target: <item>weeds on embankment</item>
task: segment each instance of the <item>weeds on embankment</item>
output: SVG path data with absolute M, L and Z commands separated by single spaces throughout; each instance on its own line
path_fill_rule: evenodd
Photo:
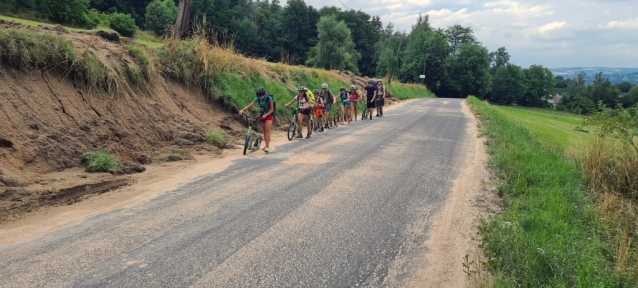
M 602 215 L 607 240 L 614 248 L 614 265 L 620 275 L 638 280 L 638 149 L 637 145 L 638 133 L 638 108 L 634 107 L 626 109 L 620 106 L 613 110 L 607 109 L 588 118 L 585 123 L 597 127 L 598 136 L 585 153 L 583 168 L 591 192 Z
M 495 286 L 500 287 L 629 287 L 634 284 L 631 279 L 613 271 L 614 250 L 610 244 L 599 237 L 604 229 L 604 224 L 592 198 L 588 194 L 579 163 L 565 156 L 562 150 L 543 145 L 524 127 L 508 119 L 500 112 L 474 97 L 469 97 L 468 103 L 481 119 L 483 124 L 482 132 L 488 136 L 487 148 L 492 157 L 489 164 L 503 181 L 498 190 L 505 204 L 502 214 L 483 220 L 480 231 L 483 236 L 483 243 L 488 260 L 486 264 L 496 274 Z
M 102 151 L 89 151 L 82 154 L 80 158 L 81 158 L 82 162 L 86 167 L 86 172 L 113 172 L 117 170 L 120 165 L 114 158 L 114 157 Z
M 38 69 L 44 72 L 53 72 L 63 75 L 73 81 L 91 89 L 99 88 L 108 91 L 116 91 L 120 83 L 116 73 L 108 68 L 88 49 L 82 53 L 77 52 L 70 41 L 63 38 L 25 29 L 5 29 L 0 31 L 0 60 L 3 65 L 21 71 L 30 71 Z

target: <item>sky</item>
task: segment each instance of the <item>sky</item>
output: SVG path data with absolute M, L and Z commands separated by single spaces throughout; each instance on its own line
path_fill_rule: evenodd
M 433 27 L 443 28 L 456 24 L 472 28 L 479 41 L 491 51 L 495 51 L 498 47 L 506 47 L 511 56 L 510 62 L 525 67 L 536 63 L 550 68 L 559 67 L 595 67 L 638 68 L 638 1 L 611 0 L 601 1 L 556 1 L 536 0 L 524 1 L 502 0 L 488 1 L 456 0 L 340 0 L 350 9 L 361 10 L 371 15 L 379 15 L 384 25 L 391 21 L 397 30 L 409 32 L 418 14 L 428 14 Z M 306 3 L 316 8 L 327 6 L 345 7 L 337 0 L 306 0 Z

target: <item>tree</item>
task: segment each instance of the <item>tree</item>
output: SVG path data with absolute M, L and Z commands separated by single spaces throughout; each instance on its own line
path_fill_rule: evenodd
M 259 36 L 257 27 L 247 18 L 241 19 L 233 19 L 229 28 L 232 34 L 234 44 L 236 49 L 237 49 L 241 52 L 247 53 L 253 55 L 262 56 L 260 52 L 263 48 L 260 44 L 263 44 Z
M 614 85 L 616 88 L 620 90 L 620 92 L 625 93 L 629 92 L 632 88 L 634 86 L 632 83 L 625 81 L 624 82 Z
M 429 23 L 429 15 L 419 15 L 416 24 L 412 26 L 412 30 L 407 36 L 404 43 L 405 47 L 401 51 L 401 58 L 400 79 L 405 82 L 415 82 L 420 81 L 419 75 L 423 73 L 426 66 L 427 50 L 425 46 L 426 39 L 428 38 L 433 31 Z
M 135 26 L 143 26 L 145 22 L 145 14 L 147 6 L 152 0 L 90 0 L 90 7 L 104 13 L 111 14 L 117 12 L 131 15 L 131 16 L 135 21 Z
M 637 86 L 633 86 L 629 91 L 629 92 L 624 95 L 620 100 L 620 103 L 622 103 L 623 107 L 631 107 L 636 106 L 637 103 L 638 105 L 638 84 Z
M 84 25 L 86 22 L 86 14 L 88 11 L 90 0 L 41 0 L 41 9 L 51 16 L 52 20 L 57 23 L 66 23 L 74 25 Z
M 618 96 L 621 92 L 614 87 L 613 87 L 608 78 L 602 77 L 602 72 L 598 72 L 595 76 L 593 83 L 587 87 L 589 94 L 590 99 L 595 103 L 602 101 L 603 104 L 608 107 L 616 107 L 619 99 Z
M 172 27 L 175 21 L 177 14 L 177 7 L 173 0 L 153 0 L 147 7 L 145 17 L 146 18 L 145 27 L 148 30 L 153 31 L 157 35 L 164 35 L 168 31 L 172 31 Z
M 424 68 L 423 71 L 423 75 L 425 75 L 424 83 L 429 89 L 436 93 L 443 91 L 448 80 L 448 76 L 446 64 L 446 59 L 450 54 L 450 49 L 447 43 L 446 38 L 442 31 L 439 30 L 428 34 L 425 40 L 424 45 L 426 55 Z
M 234 12 L 231 8 L 228 0 L 192 0 L 191 12 L 190 18 L 193 25 L 202 25 L 204 17 L 206 20 L 206 27 L 202 27 L 213 31 L 219 37 L 226 33 L 229 26 L 234 15 Z
M 111 28 L 119 33 L 124 36 L 129 37 L 133 37 L 136 32 L 137 32 L 138 28 L 135 24 L 135 20 L 128 14 L 120 13 L 117 12 L 110 15 L 109 19 Z
M 568 84 L 568 83 L 564 77 L 560 76 L 555 76 L 554 79 L 556 84 L 555 88 L 560 89 L 566 89 Z
M 577 114 L 588 114 L 596 110 L 596 105 L 589 97 L 587 89 L 585 85 L 586 81 L 584 72 L 581 72 L 574 81 L 566 81 L 567 87 L 565 94 L 560 102 L 556 106 L 557 110 L 566 111 Z
M 527 89 L 525 81 L 525 75 L 521 67 L 511 64 L 506 64 L 506 65 L 496 68 L 492 79 L 492 88 L 489 99 L 492 102 L 499 104 L 504 104 L 509 105 L 515 103 L 525 95 Z
M 505 47 L 500 47 L 496 51 L 489 53 L 491 65 L 492 68 L 498 68 L 506 66 L 509 62 L 510 58 L 510 56 Z
M 519 102 L 519 105 L 537 107 L 546 107 L 548 104 L 547 100 L 551 98 L 555 87 L 552 71 L 540 65 L 533 65 L 524 70 L 528 89 Z
M 282 13 L 282 29 L 281 42 L 283 49 L 287 51 L 291 62 L 297 64 L 304 63 L 307 58 L 307 53 L 311 47 L 315 46 L 318 42 L 317 35 L 317 24 L 319 17 L 319 13 L 312 6 L 308 6 L 303 0 L 289 0 Z
M 445 28 L 444 32 L 451 48 L 451 53 L 456 54 L 459 50 L 460 46 L 463 44 L 479 44 L 473 34 L 473 30 L 469 27 L 465 27 L 458 25 L 449 26 L 446 30 Z
M 456 95 L 450 95 L 455 96 L 465 97 L 473 95 L 481 99 L 485 98 L 491 90 L 491 76 L 489 72 L 489 67 L 490 61 L 489 54 L 486 48 L 478 45 L 466 43 L 460 46 L 457 54 L 450 59 L 450 74 L 453 92 L 455 89 Z
M 405 33 L 393 31 L 394 27 L 392 23 L 388 23 L 385 29 L 381 31 L 379 36 L 380 40 L 375 44 L 374 49 L 375 52 L 374 59 L 378 59 L 376 70 L 376 75 L 382 77 L 388 75 L 388 83 L 391 83 L 394 75 L 399 69 L 399 58 L 402 47 L 404 47 Z
M 354 49 L 355 45 L 352 40 L 351 33 L 343 21 L 337 21 L 335 16 L 323 16 L 320 20 L 317 26 L 319 42 L 313 49 L 312 58 L 307 59 L 307 65 L 315 67 L 320 67 L 326 69 L 331 69 L 344 70 L 347 66 L 356 68 L 356 62 L 359 58 L 358 53 Z M 353 72 L 357 73 L 359 69 L 355 69 Z

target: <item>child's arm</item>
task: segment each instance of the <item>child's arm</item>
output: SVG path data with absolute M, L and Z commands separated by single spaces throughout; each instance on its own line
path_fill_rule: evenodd
M 239 113 L 240 117 L 244 112 L 244 111 L 249 109 L 252 108 L 255 103 L 254 101 L 250 101 L 252 102 L 245 107 L 245 108 L 240 110 Z
M 286 104 L 285 103 L 285 107 L 289 107 L 296 99 L 296 97 L 294 98 L 289 102 Z

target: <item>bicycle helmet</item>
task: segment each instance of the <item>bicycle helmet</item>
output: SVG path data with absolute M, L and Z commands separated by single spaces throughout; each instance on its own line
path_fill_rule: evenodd
M 368 84 L 374 84 L 375 83 L 373 79 L 369 79 L 368 82 Z
M 328 88 L 328 84 L 327 83 L 323 83 L 321 87 L 323 88 L 321 89 L 327 89 Z
M 261 87 L 257 89 L 256 92 L 256 96 L 262 96 L 266 95 L 266 91 L 264 87 Z
M 340 91 L 344 91 L 347 89 L 344 87 L 340 87 Z
M 305 91 L 305 87 L 301 86 L 299 86 L 298 89 L 298 91 Z
M 377 82 L 382 82 L 382 79 L 377 79 Z
M 313 94 L 319 94 L 320 92 L 318 89 L 314 89 L 313 92 Z
M 350 89 L 352 90 L 356 90 L 356 86 L 354 85 L 350 85 Z

